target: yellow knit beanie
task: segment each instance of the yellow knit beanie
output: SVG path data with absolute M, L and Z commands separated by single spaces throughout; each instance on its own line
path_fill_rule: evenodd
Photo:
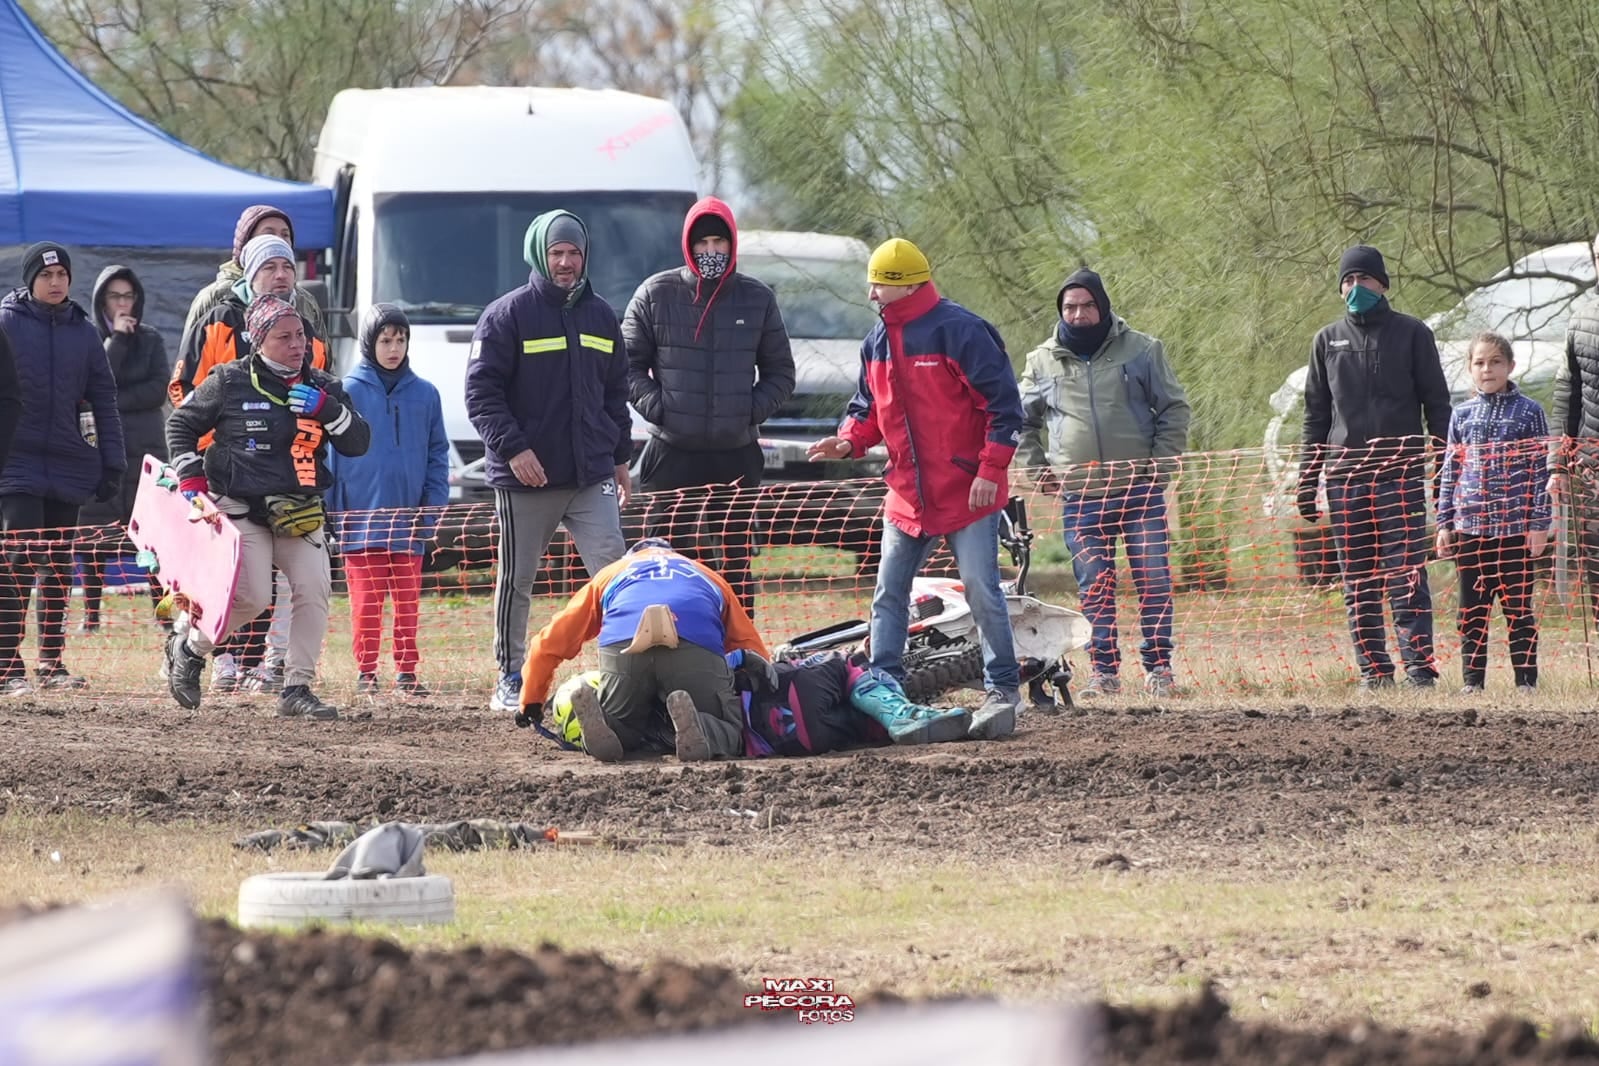
M 880 245 L 871 255 L 868 267 L 868 282 L 872 284 L 907 286 L 931 281 L 931 272 L 929 262 L 923 253 L 911 242 L 902 238 L 891 238 Z

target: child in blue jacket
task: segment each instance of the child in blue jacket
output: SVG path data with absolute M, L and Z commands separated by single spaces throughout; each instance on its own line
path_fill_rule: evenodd
M 353 650 L 359 672 L 358 692 L 375 696 L 378 691 L 377 669 L 385 597 L 393 601 L 393 651 L 396 691 L 403 696 L 422 697 L 429 693 L 417 678 L 419 605 L 424 545 L 418 537 L 430 520 L 421 509 L 441 508 L 448 503 L 448 443 L 438 389 L 411 370 L 408 361 L 410 322 L 398 307 L 380 302 L 365 314 L 359 338 L 361 362 L 343 381 L 350 400 L 372 429 L 372 445 L 363 457 L 338 457 L 333 469 L 335 484 L 327 498 L 329 511 L 339 512 L 339 538 L 351 601 Z
M 1537 683 L 1537 624 L 1532 602 L 1534 580 L 1533 561 L 1547 546 L 1551 524 L 1551 507 L 1545 479 L 1548 426 L 1543 408 L 1509 381 L 1515 360 L 1510 342 L 1498 333 L 1486 332 L 1475 337 L 1468 351 L 1468 367 L 1476 395 L 1454 409 L 1450 420 L 1438 502 L 1436 546 L 1439 556 L 1455 558 L 1459 582 L 1459 621 L 1465 694 L 1481 693 L 1485 680 L 1488 630 L 1493 601 L 1498 598 L 1508 627 L 1511 663 L 1517 689 L 1533 690 Z

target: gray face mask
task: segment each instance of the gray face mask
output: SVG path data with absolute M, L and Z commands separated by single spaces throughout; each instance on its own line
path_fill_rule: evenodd
M 298 376 L 304 370 L 302 365 L 286 366 L 268 359 L 263 353 L 261 360 L 266 367 L 278 376 L 285 379 Z

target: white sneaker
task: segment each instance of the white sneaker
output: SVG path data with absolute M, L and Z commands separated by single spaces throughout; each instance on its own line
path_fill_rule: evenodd
M 235 656 L 230 653 L 224 653 L 214 657 L 209 688 L 213 691 L 223 694 L 235 693 L 240 687 L 240 671 Z

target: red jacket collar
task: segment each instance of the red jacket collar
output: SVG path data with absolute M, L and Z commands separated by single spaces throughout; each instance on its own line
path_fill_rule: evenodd
M 884 306 L 881 313 L 884 323 L 889 326 L 901 326 L 927 313 L 935 307 L 941 298 L 934 284 L 930 281 L 921 286 L 916 292 Z

